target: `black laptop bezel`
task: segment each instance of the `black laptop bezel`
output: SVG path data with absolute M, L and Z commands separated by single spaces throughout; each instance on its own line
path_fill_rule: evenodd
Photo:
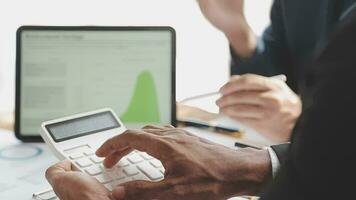
M 171 124 L 175 127 L 177 122 L 176 113 L 176 33 L 173 27 L 167 26 L 22 26 L 18 28 L 16 35 L 16 64 L 15 101 L 15 124 L 14 128 L 15 136 L 20 140 L 24 142 L 44 142 L 40 135 L 37 136 L 22 134 L 20 124 L 21 116 L 21 66 L 21 50 L 22 42 L 21 38 L 23 31 L 89 31 L 169 31 L 172 37 L 171 52 L 171 88 Z

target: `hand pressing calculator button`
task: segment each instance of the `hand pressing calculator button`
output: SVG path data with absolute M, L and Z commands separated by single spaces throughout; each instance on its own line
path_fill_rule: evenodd
M 137 180 L 143 180 L 156 182 L 162 180 L 164 177 L 163 173 L 164 169 L 160 161 L 146 153 L 135 150 L 128 155 L 124 157 L 113 167 L 109 169 L 105 168 L 102 163 L 104 158 L 100 158 L 95 155 L 95 151 L 107 140 L 119 134 L 123 133 L 126 129 L 120 120 L 111 109 L 103 109 L 45 122 L 42 124 L 41 135 L 49 147 L 60 160 L 66 159 L 70 160 L 77 169 L 95 178 L 107 188 L 110 190 L 117 185 L 130 181 Z M 50 196 L 54 193 L 49 193 L 44 195 Z M 54 196 L 53 198 L 58 198 Z

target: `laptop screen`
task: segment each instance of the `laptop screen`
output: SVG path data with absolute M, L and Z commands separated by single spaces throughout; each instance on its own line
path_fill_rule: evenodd
M 118 115 L 126 126 L 130 128 L 139 128 L 146 124 L 171 124 L 174 98 L 173 65 L 173 34 L 171 30 L 160 29 L 156 30 L 110 30 L 23 30 L 20 37 L 21 41 L 20 81 L 19 116 L 19 130 L 22 135 L 37 136 L 40 125 L 43 121 L 105 107 L 112 108 Z

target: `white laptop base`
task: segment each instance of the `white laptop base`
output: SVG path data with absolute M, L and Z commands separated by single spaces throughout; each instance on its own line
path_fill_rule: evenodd
M 109 169 L 104 167 L 102 163 L 103 159 L 96 156 L 95 152 L 100 145 L 106 140 L 110 138 L 115 134 L 120 134 L 127 129 L 125 128 L 115 114 L 109 108 L 68 117 L 43 123 L 41 135 L 54 153 L 60 160 L 67 159 L 71 161 L 76 168 L 85 173 L 95 178 L 106 187 L 110 191 L 116 186 L 123 183 L 136 180 L 143 180 L 155 182 L 164 179 L 164 168 L 161 162 L 153 157 L 146 153 L 135 150 L 128 155 L 124 157 L 113 167 Z M 54 134 L 58 130 L 67 130 L 70 125 L 65 122 L 74 121 L 78 127 L 78 123 L 86 123 L 80 121 L 81 119 L 88 120 L 91 116 L 108 114 L 108 113 L 112 114 L 119 124 L 119 127 L 107 128 L 106 130 L 81 136 L 64 140 L 59 142 L 57 137 L 57 143 Z M 52 189 L 47 189 L 47 190 L 33 194 L 33 198 L 39 200 L 51 200 L 58 199 Z M 50 133 L 51 126 L 53 126 L 52 135 Z M 75 143 L 80 144 L 79 146 L 74 146 Z M 94 143 L 89 141 L 96 141 Z M 99 119 L 99 124 L 101 119 Z M 99 138 L 95 140 L 94 138 Z

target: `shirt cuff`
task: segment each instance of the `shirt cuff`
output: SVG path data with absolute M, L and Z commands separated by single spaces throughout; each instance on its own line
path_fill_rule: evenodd
M 272 170 L 272 176 L 274 179 L 276 175 L 279 170 L 280 166 L 280 162 L 276 154 L 272 148 L 271 147 L 267 147 L 264 149 L 267 149 L 271 160 Z

